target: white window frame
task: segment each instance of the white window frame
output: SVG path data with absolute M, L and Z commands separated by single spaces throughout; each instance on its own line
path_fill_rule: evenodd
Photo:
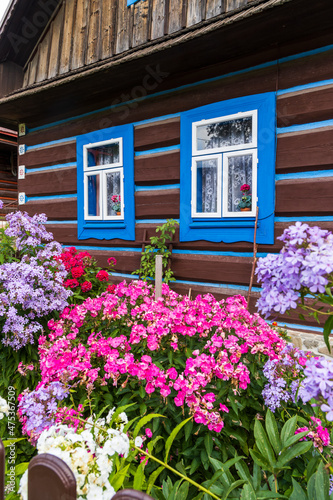
M 254 217 L 256 216 L 257 198 L 257 168 L 258 160 L 257 149 L 245 149 L 237 151 L 227 152 L 223 154 L 223 183 L 222 181 L 223 196 L 222 194 L 223 204 L 222 217 L 234 217 L 232 218 Z M 251 188 L 252 204 L 252 208 L 250 211 L 240 212 L 230 212 L 228 209 L 228 159 L 232 157 L 238 156 L 242 156 L 244 155 L 252 155 L 252 184 Z
M 199 218 L 221 218 L 221 210 L 222 204 L 221 200 L 222 190 L 221 184 L 222 174 L 222 159 L 221 155 L 213 155 L 209 154 L 204 156 L 196 156 L 192 158 L 192 166 L 191 170 L 192 174 L 192 197 L 191 206 L 192 217 Z M 208 212 L 210 213 L 198 212 L 196 210 L 197 188 L 197 162 L 202 161 L 207 161 L 217 159 L 217 212 Z
M 194 156 L 198 155 L 211 154 L 222 152 L 241 150 L 251 148 L 257 147 L 257 136 L 258 114 L 257 110 L 253 110 L 246 112 L 240 112 L 235 114 L 227 115 L 221 117 L 217 117 L 212 119 L 203 120 L 192 123 L 192 155 Z M 206 125 L 239 119 L 248 117 L 252 117 L 252 143 L 245 143 L 217 148 L 207 149 L 201 150 L 197 149 L 197 130 L 198 126 Z
M 84 178 L 84 220 L 89 221 L 102 221 L 104 220 L 123 221 L 125 216 L 124 212 L 125 208 L 124 199 L 124 180 L 123 157 L 123 141 L 122 137 L 117 138 L 93 143 L 85 144 L 83 147 L 83 162 L 84 170 L 83 174 Z M 107 185 L 106 176 L 108 173 L 120 171 L 120 185 L 121 207 L 121 215 L 107 216 Z M 106 145 L 114 144 L 119 142 L 119 161 L 114 163 L 106 164 L 95 166 L 88 166 L 88 149 Z M 99 175 L 100 179 L 99 208 L 100 215 L 94 216 L 88 214 L 88 176 L 92 175 Z

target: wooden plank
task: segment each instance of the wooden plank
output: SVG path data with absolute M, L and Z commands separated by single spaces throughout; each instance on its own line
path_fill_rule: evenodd
M 207 0 L 206 3 L 206 19 L 209 19 L 218 15 L 224 12 L 224 9 L 223 4 L 224 4 L 223 0 Z
M 118 0 L 117 24 L 117 32 L 115 53 L 119 54 L 129 49 L 130 44 L 129 43 L 129 31 L 128 33 L 129 26 L 129 22 L 130 10 L 127 6 L 127 0 Z
M 133 20 L 132 46 L 135 47 L 142 44 L 147 42 L 148 38 L 149 22 L 149 0 L 143 0 L 134 5 Z
M 326 178 L 311 178 L 303 179 L 278 181 L 276 184 L 276 215 L 290 215 L 294 216 L 315 215 L 329 215 L 332 213 L 333 201 L 333 177 Z
M 49 53 L 51 41 L 51 35 L 52 31 L 50 28 L 43 40 L 39 46 L 39 62 L 36 77 L 36 82 L 40 82 L 46 80 L 48 75 L 49 59 Z
M 139 192 L 135 193 L 135 210 L 136 218 L 178 218 L 179 216 L 179 189 L 169 189 L 171 190 L 149 191 Z
M 186 26 L 191 26 L 201 22 L 202 18 L 202 6 L 203 0 L 188 0 L 187 17 L 186 22 Z
M 86 63 L 91 64 L 99 60 L 100 46 L 100 0 L 90 0 L 90 14 L 88 35 L 87 46 L 87 50 Z
M 20 161 L 27 167 L 33 167 L 48 166 L 63 163 L 73 162 L 76 161 L 76 143 L 70 142 L 72 143 L 65 143 L 61 145 L 35 150 L 30 151 L 21 157 Z
M 177 119 L 136 127 L 134 131 L 134 147 L 136 151 L 142 151 L 151 149 L 176 145 L 180 143 L 180 121 L 178 117 Z
M 311 82 L 327 80 L 332 78 L 333 54 L 333 50 L 289 61 L 279 65 L 279 89 L 287 89 L 297 85 L 307 84 Z
M 38 66 L 39 55 L 39 51 L 38 49 L 33 59 L 29 64 L 29 78 L 28 85 L 32 85 L 36 81 L 36 77 Z
M 76 220 L 77 216 L 77 202 L 76 198 L 72 198 L 60 199 L 56 200 L 50 200 L 30 201 L 24 205 L 21 206 L 21 209 L 26 211 L 31 216 L 37 213 L 45 213 L 49 220 L 64 220 L 68 219 L 72 220 Z
M 283 135 L 278 137 L 277 146 L 277 151 L 276 170 L 280 172 L 286 172 L 290 170 L 298 170 L 306 168 L 313 169 L 327 167 L 331 168 L 333 161 L 333 128 L 317 129 L 302 132 Z
M 64 74 L 70 70 L 72 45 L 73 37 L 72 38 L 76 6 L 76 0 L 66 0 L 65 6 L 64 25 L 62 43 L 60 60 L 59 69 L 59 74 Z
M 173 33 L 180 30 L 182 27 L 182 14 L 183 4 L 184 0 L 169 0 L 169 5 L 168 28 L 168 33 Z
M 88 19 L 89 5 L 90 4 L 89 0 L 80 0 L 77 5 L 76 13 L 73 30 L 73 51 L 72 55 L 71 68 L 74 69 L 79 68 L 84 66 L 85 62 L 87 46 Z
M 52 24 L 52 36 L 50 46 L 50 56 L 49 54 L 50 61 L 48 71 L 48 78 L 53 78 L 58 74 L 59 62 L 61 41 L 63 37 L 64 12 L 64 7 L 62 6 L 56 16 Z
M 151 35 L 151 39 L 154 40 L 164 36 L 165 11 L 165 0 L 152 0 L 152 18 Z
M 117 0 L 104 0 L 101 4 L 102 13 L 101 18 L 101 59 L 105 59 L 110 57 L 113 55 L 114 45 L 114 40 L 116 20 L 117 8 Z
M 135 158 L 135 183 L 140 184 L 165 183 L 179 182 L 180 176 L 180 155 L 179 150 L 175 152 L 166 152 L 162 154 L 158 154 Z
M 310 89 L 305 90 L 291 94 L 281 95 L 277 100 L 277 121 L 278 127 L 284 127 L 296 124 L 300 124 L 316 122 L 331 119 L 333 115 L 333 85 L 327 85 L 327 86 Z
M 226 12 L 230 12 L 237 9 L 244 7 L 248 2 L 248 0 L 225 0 L 226 2 Z
M 240 257 L 232 257 L 209 255 L 205 256 L 192 254 L 193 255 L 173 254 L 172 257 L 171 266 L 176 278 L 185 280 L 202 281 L 216 283 L 215 282 L 247 285 L 250 280 L 252 262 L 252 258 Z
M 39 196 L 61 194 L 67 194 L 76 193 L 77 189 L 77 185 L 76 168 L 70 167 L 65 168 L 40 172 L 34 172 L 27 175 L 24 180 L 20 181 L 20 190 L 26 193 L 27 196 Z

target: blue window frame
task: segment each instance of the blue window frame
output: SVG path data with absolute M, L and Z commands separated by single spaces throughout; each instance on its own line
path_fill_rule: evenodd
M 141 0 L 127 0 L 127 6 L 129 6 L 138 2 L 139 1 Z
M 181 118 L 181 138 L 180 241 L 201 240 L 230 243 L 240 241 L 253 242 L 256 212 L 258 206 L 258 224 L 256 240 L 259 243 L 274 244 L 275 170 L 276 138 L 276 92 L 270 92 L 211 104 L 182 113 Z
M 94 238 L 99 239 L 112 239 L 135 240 L 134 173 L 134 140 L 133 125 L 129 124 L 96 131 L 86 134 L 77 137 L 77 186 L 78 218 L 78 239 Z

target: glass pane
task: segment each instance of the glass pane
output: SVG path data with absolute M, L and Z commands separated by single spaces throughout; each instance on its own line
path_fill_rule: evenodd
M 240 212 L 242 208 L 246 211 L 252 210 L 252 173 L 253 159 L 252 155 L 243 155 L 228 157 L 228 212 Z
M 98 166 L 103 165 L 118 163 L 119 161 L 119 144 L 117 141 L 116 143 L 90 148 L 87 149 L 88 161 L 87 160 L 88 167 Z
M 99 204 L 100 196 L 100 175 L 87 175 L 88 193 L 88 216 L 100 216 L 100 202 Z
M 218 196 L 217 189 L 217 177 L 218 173 L 217 158 L 214 159 L 197 161 L 196 178 L 197 183 L 196 204 L 196 213 L 217 213 L 217 200 Z
M 107 188 L 107 216 L 121 215 L 121 174 L 120 170 L 115 172 L 108 173 L 106 174 Z
M 197 126 L 197 150 L 203 150 L 228 147 L 237 145 L 250 144 L 252 143 L 252 116 L 231 120 L 212 123 L 205 125 Z

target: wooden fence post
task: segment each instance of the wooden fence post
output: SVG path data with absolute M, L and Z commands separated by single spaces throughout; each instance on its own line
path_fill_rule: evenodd
M 76 482 L 75 477 L 72 471 L 64 461 L 53 455 L 47 453 L 38 455 L 31 460 L 28 469 L 28 500 L 76 500 Z
M 121 490 L 116 493 L 116 495 L 112 497 L 112 500 L 153 500 L 152 497 L 143 492 L 138 491 L 134 490 Z
M 155 260 L 155 300 L 156 300 L 162 296 L 162 274 L 163 270 L 162 255 L 156 255 Z
M 4 496 L 5 478 L 5 448 L 1 439 L 0 440 L 0 500 L 4 500 Z

